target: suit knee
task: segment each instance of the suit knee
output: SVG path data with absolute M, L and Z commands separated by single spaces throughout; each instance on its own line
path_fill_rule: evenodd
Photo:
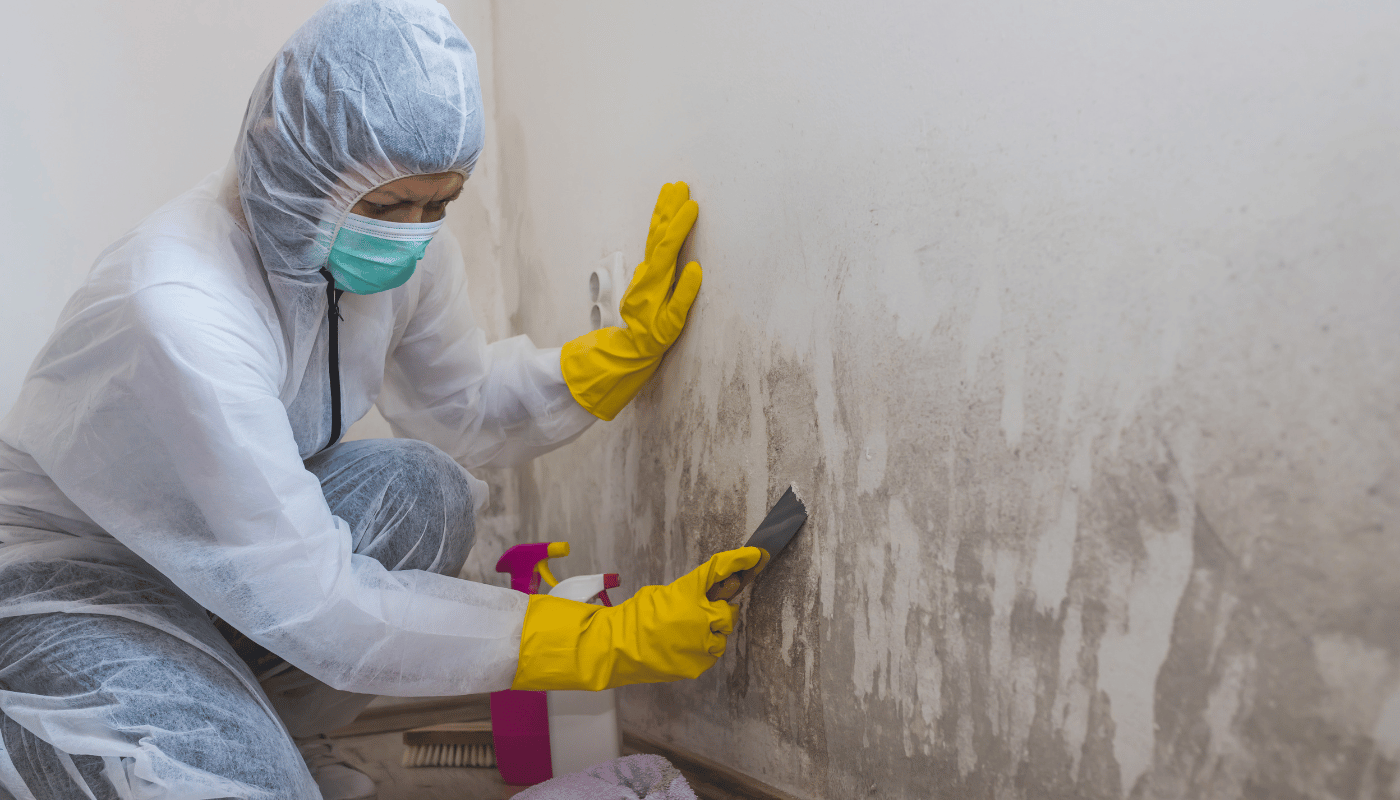
M 465 470 L 440 449 L 420 441 L 398 439 L 346 442 L 307 462 L 308 468 L 318 475 L 332 512 L 348 522 L 354 532 L 353 551 L 375 558 L 390 570 L 417 569 L 454 575 L 460 570 L 475 539 L 473 484 Z

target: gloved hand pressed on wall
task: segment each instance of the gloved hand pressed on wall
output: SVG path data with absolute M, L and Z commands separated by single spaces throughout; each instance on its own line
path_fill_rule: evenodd
M 645 586 L 632 597 L 615 607 L 597 606 L 547 595 L 531 594 L 522 632 L 519 663 L 512 688 L 526 690 L 578 689 L 596 691 L 623 685 L 668 681 L 699 676 L 722 656 L 738 609 L 726 602 L 706 600 L 707 589 L 734 573 L 758 565 L 763 553 L 758 548 L 746 547 L 717 554 L 708 561 L 667 586 Z
M 602 420 L 611 420 L 636 395 L 656 369 L 665 352 L 679 336 L 702 281 L 702 271 L 697 261 L 686 265 L 672 287 L 678 253 L 698 214 L 698 204 L 689 199 L 688 185 L 682 182 L 663 185 L 653 213 L 643 261 L 639 264 L 621 302 L 620 311 L 625 327 L 603 327 L 571 341 L 562 348 L 561 363 L 564 378 L 574 398 L 585 408 Z

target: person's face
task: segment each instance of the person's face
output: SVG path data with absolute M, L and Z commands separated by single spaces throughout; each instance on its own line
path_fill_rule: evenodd
M 465 180 L 461 174 L 453 172 L 408 176 L 380 186 L 366 194 L 351 210 L 353 214 L 389 222 L 410 223 L 433 222 L 443 218 L 447 204 L 460 195 Z

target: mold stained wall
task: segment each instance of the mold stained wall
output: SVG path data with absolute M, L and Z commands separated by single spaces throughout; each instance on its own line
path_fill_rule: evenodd
M 491 187 L 472 234 L 500 260 L 477 299 L 503 332 L 558 344 L 588 329 L 587 273 L 613 251 L 639 261 L 654 194 L 664 181 L 686 179 L 702 210 L 685 255 L 703 262 L 706 281 L 685 333 L 647 389 L 615 422 L 596 425 L 572 446 L 493 478 L 499 536 L 572 541 L 564 574 L 617 569 L 630 587 L 672 580 L 717 551 L 741 543 L 784 488 L 795 483 L 812 512 L 807 528 L 748 596 L 725 658 L 698 681 L 624 689 L 625 722 L 804 797 L 1400 798 L 1400 162 L 1400 7 L 1380 3 L 1241 0 L 1224 4 L 711 2 L 702 5 L 515 0 L 453 7 L 477 20 L 467 35 L 493 42 Z

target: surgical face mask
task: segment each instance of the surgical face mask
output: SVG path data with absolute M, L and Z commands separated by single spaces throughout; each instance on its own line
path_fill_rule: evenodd
M 328 267 L 335 280 L 336 288 L 356 294 L 371 294 L 395 288 L 405 283 L 412 275 L 418 260 L 422 258 L 431 238 L 443 224 L 442 220 L 424 223 L 400 223 L 377 220 L 349 213 L 329 252 Z

